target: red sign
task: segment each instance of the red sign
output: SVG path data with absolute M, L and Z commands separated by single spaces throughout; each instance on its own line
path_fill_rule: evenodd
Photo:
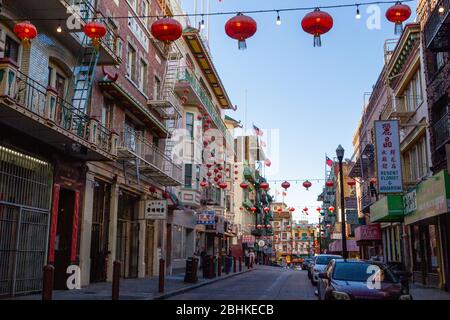
M 242 243 L 254 243 L 255 241 L 255 236 L 251 235 L 243 235 L 242 238 Z
M 355 240 L 358 241 L 364 240 L 365 241 L 374 241 L 381 240 L 381 231 L 380 224 L 371 224 L 367 225 L 361 226 L 355 228 Z

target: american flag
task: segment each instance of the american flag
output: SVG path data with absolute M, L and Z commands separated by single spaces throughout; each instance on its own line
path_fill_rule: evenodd
M 263 136 L 263 131 L 257 127 L 253 124 L 253 129 L 255 130 L 255 134 L 258 136 Z
M 333 166 L 333 162 L 327 155 L 326 157 L 326 164 L 331 167 Z

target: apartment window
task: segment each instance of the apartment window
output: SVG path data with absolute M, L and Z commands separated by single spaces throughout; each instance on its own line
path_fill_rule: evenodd
M 186 115 L 186 129 L 188 132 L 190 137 L 193 138 L 194 136 L 194 114 L 192 113 L 187 112 Z
M 405 90 L 403 94 L 404 104 L 404 111 L 414 111 L 422 102 L 422 89 L 421 74 L 420 69 L 418 69 Z
M 141 12 L 141 16 L 143 16 L 142 20 L 143 20 L 145 25 L 148 26 L 149 24 L 149 18 L 147 17 L 149 14 L 149 2 L 148 0 L 144 0 L 142 1 Z
M 185 183 L 185 187 L 188 188 L 192 188 L 192 164 L 185 164 L 185 180 L 184 178 Z
M 141 59 L 140 67 L 139 82 L 139 88 L 140 88 L 142 92 L 147 93 L 148 77 L 148 68 L 147 63 L 143 60 Z
M 173 259 L 183 259 L 185 256 L 185 230 L 182 226 L 174 225 L 172 227 L 172 238 L 173 256 L 172 254 Z
M 160 81 L 159 77 L 155 76 L 154 81 L 154 85 L 153 90 L 154 88 L 153 96 L 154 100 L 161 100 L 161 96 L 160 98 L 161 92 L 161 79 Z
M 108 103 L 104 103 L 102 106 L 101 111 L 101 123 L 104 127 L 109 128 L 110 126 L 110 106 Z
M 18 62 L 19 58 L 19 50 L 20 46 L 19 43 L 14 40 L 8 36 L 6 36 L 5 45 L 4 57 L 7 58 L 8 58 L 16 62 Z
M 137 126 L 133 123 L 131 121 L 128 117 L 127 119 L 126 117 L 124 125 L 123 140 L 124 145 L 130 150 L 134 152 L 137 152 L 137 140 L 139 133 Z
M 127 75 L 132 81 L 136 83 L 137 74 L 136 65 L 137 61 L 136 59 L 137 55 L 136 51 L 132 45 L 128 43 L 127 63 Z
M 418 140 L 416 144 L 403 153 L 402 157 L 403 159 L 404 172 L 405 180 L 411 183 L 416 182 L 423 177 L 428 173 L 428 165 L 426 147 L 426 143 L 425 136 L 424 136 Z
M 445 62 L 444 59 L 444 52 L 439 52 L 435 54 L 436 64 L 436 70 L 438 71 L 443 67 Z

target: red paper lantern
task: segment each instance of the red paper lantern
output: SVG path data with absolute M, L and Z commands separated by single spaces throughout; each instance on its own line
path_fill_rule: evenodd
M 197 115 L 197 120 L 202 120 L 203 116 L 202 118 L 202 115 L 198 114 L 200 115 Z
M 258 209 L 257 208 L 253 206 L 253 207 L 250 208 L 251 211 L 254 212 Z
M 163 191 L 162 194 L 162 196 L 164 199 L 168 199 L 170 197 L 169 192 L 165 191 Z
M 325 184 L 326 186 L 327 187 L 333 187 L 334 185 L 334 181 L 330 180 L 328 180 L 328 182 L 327 180 Z
M 312 185 L 313 184 L 309 181 L 307 179 L 304 183 L 303 181 L 303 186 L 307 189 L 305 190 L 309 190 L 309 189 Z
M 156 188 L 154 186 L 150 186 L 149 188 L 149 192 L 151 193 L 155 193 L 156 192 Z
M 303 210 L 304 212 L 308 212 L 308 208 L 306 206 Z
M 270 229 L 271 227 L 271 225 L 269 224 L 265 226 L 267 227 L 265 228 Z
M 318 207 L 317 206 L 316 211 L 320 213 L 321 209 L 322 208 Z
M 262 210 L 265 210 L 263 211 L 267 213 L 271 210 L 270 209 L 269 207 L 266 207 Z
M 217 178 L 221 179 L 222 178 L 222 174 L 218 173 L 220 174 L 217 174 Z
M 269 159 L 265 159 L 264 164 L 266 165 L 264 166 L 270 167 L 271 165 L 271 161 Z
M 278 212 L 282 212 L 282 208 L 280 207 L 278 208 L 277 209 Z
M 329 13 L 322 11 L 317 7 L 313 12 L 308 13 L 303 19 L 301 23 L 302 27 L 304 31 L 313 35 L 314 37 L 314 47 L 321 47 L 321 35 L 326 33 L 330 31 L 333 26 L 333 19 Z
M 217 178 L 216 176 L 214 179 L 215 182 L 218 182 L 219 180 L 218 176 Z
M 235 173 L 236 175 L 240 173 L 238 171 L 234 171 L 234 175 Z
M 240 51 L 246 49 L 246 39 L 250 38 L 256 33 L 257 29 L 257 24 L 255 20 L 239 12 L 235 17 L 229 19 L 225 25 L 225 31 L 228 36 L 238 41 L 238 47 Z
M 377 182 L 376 178 L 371 178 L 370 181 L 371 184 L 376 184 Z
M 243 189 L 247 189 L 249 185 L 245 182 L 241 182 L 240 187 Z
M 260 184 L 260 188 L 266 191 L 269 189 L 269 184 L 266 182 L 264 182 Z
M 289 209 L 290 212 L 294 212 L 295 210 L 296 209 L 292 207 L 290 208 Z
M 215 172 L 217 174 L 219 171 L 216 167 L 214 170 L 214 174 Z
M 37 31 L 36 27 L 32 24 L 30 22 L 26 21 L 27 22 L 21 22 L 16 24 L 14 27 L 13 31 L 16 35 L 22 42 L 25 45 L 29 44 L 33 38 L 34 39 L 37 35 Z
M 242 207 L 239 208 L 241 212 L 242 211 L 245 209 Z
M 222 189 L 226 189 L 228 185 L 226 184 L 228 183 L 222 182 L 220 184 L 219 182 L 219 187 Z
M 257 227 L 259 229 L 263 228 L 262 227 L 262 225 L 258 224 Z
M 155 21 L 151 26 L 151 34 L 158 40 L 167 43 L 167 44 L 177 40 L 181 37 L 182 33 L 182 25 L 176 20 L 172 18 L 164 18 Z
M 411 15 L 411 11 L 410 6 L 402 4 L 399 0 L 395 5 L 391 6 L 386 12 L 386 18 L 391 22 L 395 23 L 395 34 L 401 34 L 403 30 L 403 22 L 407 20 Z
M 207 186 L 207 182 L 206 181 L 202 181 L 201 183 L 200 181 L 200 186 L 202 187 L 206 187 Z
M 208 177 L 211 177 L 212 176 L 212 172 L 208 171 L 207 174 Z
M 84 26 L 84 30 L 83 30 L 87 37 L 89 37 L 92 41 L 94 48 L 98 49 L 100 39 L 104 37 L 106 34 L 106 30 L 107 32 L 105 25 L 99 22 L 93 21 L 88 23 Z
M 335 209 L 333 206 L 331 206 L 327 209 L 332 213 L 333 213 Z
M 290 183 L 287 181 L 284 182 L 280 185 L 286 190 L 290 187 Z
M 356 181 L 353 179 L 349 179 L 347 182 L 348 185 L 352 187 L 356 185 Z
M 207 164 L 206 165 L 207 168 L 211 168 L 212 166 L 213 165 L 209 163 Z

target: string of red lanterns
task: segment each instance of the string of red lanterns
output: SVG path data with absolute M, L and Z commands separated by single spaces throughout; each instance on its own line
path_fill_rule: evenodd
M 304 16 L 301 22 L 302 29 L 306 32 L 314 35 L 314 46 L 321 47 L 321 35 L 325 34 L 333 28 L 334 23 L 332 15 L 320 9 L 351 7 L 357 7 L 357 17 L 360 17 L 359 10 L 359 6 L 378 4 L 394 4 L 386 10 L 386 19 L 395 24 L 395 34 L 401 33 L 403 23 L 411 17 L 411 8 L 404 3 L 414 1 L 412 0 L 406 0 L 402 1 L 377 1 L 365 3 L 332 5 L 312 8 L 295 8 L 260 10 L 246 11 L 238 12 L 236 16 L 228 20 L 225 26 L 225 33 L 232 39 L 238 40 L 238 49 L 246 49 L 246 40 L 254 35 L 257 31 L 257 24 L 255 20 L 249 16 L 244 14 L 275 12 L 277 13 L 277 25 L 280 20 L 279 13 L 286 11 L 297 11 L 314 10 Z M 170 17 L 165 16 L 161 20 L 159 16 L 151 15 L 137 16 L 107 17 L 113 19 L 154 18 L 158 19 L 152 23 L 150 32 L 156 39 L 167 44 L 177 40 L 182 36 L 182 25 L 173 17 L 182 17 L 197 16 L 200 14 L 177 14 Z M 23 43 L 28 43 L 37 36 L 37 29 L 31 22 L 18 22 L 14 27 L 14 33 L 20 38 Z M 100 22 L 96 22 L 94 17 L 94 20 L 86 24 L 83 30 L 86 35 L 92 39 L 94 47 L 98 46 L 98 41 L 106 35 L 106 26 Z M 225 15 L 236 14 L 236 12 L 215 12 L 213 13 L 201 14 L 201 16 Z M 37 19 L 29 19 L 42 21 L 57 20 L 64 20 L 61 18 L 41 18 Z

